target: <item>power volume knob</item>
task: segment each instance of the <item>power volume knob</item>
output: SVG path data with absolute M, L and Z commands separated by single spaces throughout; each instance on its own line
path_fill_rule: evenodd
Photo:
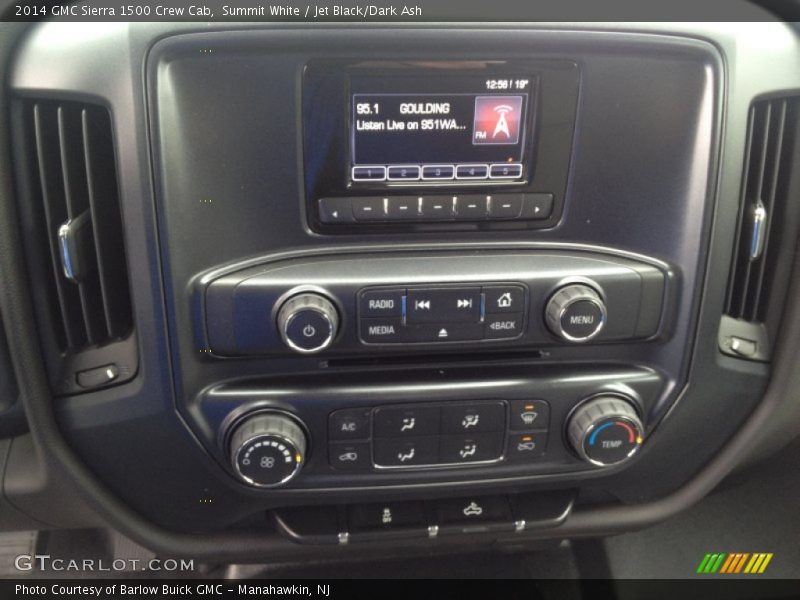
M 319 294 L 313 293 L 304 293 L 292 297 L 283 304 L 278 312 L 277 323 L 281 338 L 288 347 L 299 353 L 310 354 L 322 351 L 330 345 L 337 334 L 339 322 L 337 310 L 330 300 Z
M 548 302 L 545 316 L 548 327 L 557 336 L 567 341 L 574 342 L 585 342 L 597 336 L 604 326 L 606 319 L 606 307 L 601 297 L 592 287 L 582 284 L 573 284 L 562 288 L 555 293 Z
M 306 435 L 301 428 L 292 418 L 280 413 L 259 413 L 244 420 L 234 431 L 231 437 L 229 446 L 231 463 L 236 473 L 244 482 L 257 487 L 274 487 L 284 484 L 297 475 L 305 461 L 307 445 Z
M 598 396 L 582 404 L 571 417 L 568 424 L 567 433 L 570 444 L 581 457 L 591 463 L 600 466 L 617 464 L 629 459 L 637 452 L 643 441 L 643 427 L 635 409 L 629 402 L 615 396 Z

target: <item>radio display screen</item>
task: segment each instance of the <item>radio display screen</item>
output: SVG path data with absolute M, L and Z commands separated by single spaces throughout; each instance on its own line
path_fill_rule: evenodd
M 465 180 L 472 182 L 504 180 L 522 182 L 527 175 L 526 154 L 531 134 L 531 100 L 534 96 L 535 79 L 524 74 L 496 75 L 483 74 L 369 75 L 350 74 L 350 179 L 354 182 L 391 182 L 440 183 Z

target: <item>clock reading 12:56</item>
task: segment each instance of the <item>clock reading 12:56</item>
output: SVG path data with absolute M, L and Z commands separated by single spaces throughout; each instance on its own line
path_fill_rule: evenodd
M 486 80 L 486 90 L 517 90 L 519 91 L 528 90 L 530 85 L 530 80 L 526 78 L 495 78 Z

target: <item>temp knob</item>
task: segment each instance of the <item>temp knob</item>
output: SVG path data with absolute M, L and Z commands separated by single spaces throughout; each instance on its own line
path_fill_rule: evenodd
M 260 413 L 247 418 L 236 427 L 230 439 L 229 447 L 231 463 L 237 475 L 246 483 L 259 487 L 274 487 L 284 484 L 297 475 L 305 461 L 307 445 L 306 435 L 295 420 L 282 413 Z
M 583 284 L 572 284 L 559 289 L 548 301 L 545 314 L 547 325 L 552 332 L 563 339 L 572 342 L 584 342 L 590 340 L 600 333 L 606 321 L 606 307 L 600 295 L 590 286 Z
M 574 449 L 582 458 L 595 465 L 603 466 L 621 463 L 635 454 L 643 442 L 643 426 L 632 404 L 616 396 L 605 395 L 596 397 L 579 406 L 569 420 L 567 431 L 569 441 Z
M 315 353 L 323 350 L 329 346 L 337 334 L 339 321 L 336 307 L 325 297 L 316 293 L 302 293 L 291 298 L 282 305 L 278 313 L 277 320 L 278 329 L 283 340 L 286 345 L 297 352 L 307 354 Z

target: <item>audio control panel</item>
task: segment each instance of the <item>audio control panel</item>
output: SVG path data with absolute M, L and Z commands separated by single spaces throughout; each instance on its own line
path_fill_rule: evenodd
M 665 265 L 601 253 L 557 250 L 531 250 L 506 252 L 347 254 L 309 257 L 271 262 L 200 280 L 198 307 L 205 311 L 196 320 L 204 325 L 199 333 L 211 355 L 226 356 L 285 354 L 346 354 L 415 351 L 421 347 L 439 348 L 506 347 L 535 347 L 651 339 L 659 333 L 667 304 L 675 291 L 674 276 Z

